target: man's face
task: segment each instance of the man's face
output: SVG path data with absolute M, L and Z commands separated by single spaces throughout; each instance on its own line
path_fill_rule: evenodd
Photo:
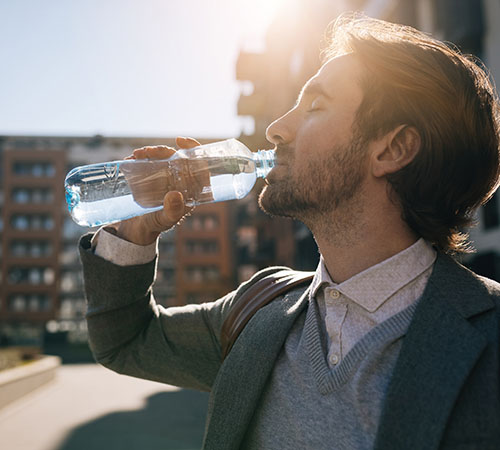
M 306 84 L 295 107 L 268 127 L 266 135 L 269 141 L 276 145 L 277 164 L 267 177 L 267 185 L 262 192 L 259 199 L 262 209 L 270 214 L 297 218 L 307 223 L 312 216 L 331 212 L 344 205 L 358 192 L 360 184 L 364 178 L 366 153 L 359 137 L 353 136 L 353 125 L 356 112 L 362 100 L 362 92 L 358 82 L 361 72 L 361 64 L 351 55 L 343 55 L 330 60 Z

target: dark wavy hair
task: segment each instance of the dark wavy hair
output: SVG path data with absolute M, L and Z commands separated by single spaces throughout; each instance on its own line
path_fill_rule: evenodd
M 472 224 L 475 210 L 488 201 L 498 186 L 500 173 L 499 138 L 499 104 L 494 84 L 480 62 L 462 54 L 458 50 L 415 29 L 357 15 L 340 17 L 330 29 L 328 47 L 322 52 L 325 59 L 346 53 L 354 53 L 365 69 L 360 81 L 363 92 L 363 99 L 356 116 L 356 128 L 365 142 L 380 137 L 402 124 L 415 127 L 421 136 L 421 148 L 412 162 L 399 171 L 386 177 L 402 208 L 404 221 L 418 234 L 444 252 L 454 253 L 471 251 L 464 228 Z

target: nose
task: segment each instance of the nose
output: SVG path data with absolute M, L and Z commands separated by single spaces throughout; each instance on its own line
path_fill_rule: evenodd
M 293 139 L 293 128 L 290 119 L 290 115 L 293 110 L 292 110 L 287 113 L 273 122 L 268 127 L 266 131 L 266 139 L 270 142 L 275 145 L 281 145 L 290 143 Z

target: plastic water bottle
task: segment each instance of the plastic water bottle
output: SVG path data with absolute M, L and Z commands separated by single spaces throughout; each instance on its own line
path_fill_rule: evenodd
M 187 206 L 243 198 L 250 192 L 258 177 L 264 178 L 274 166 L 275 150 L 263 150 L 253 153 L 242 143 L 234 139 L 228 140 L 177 151 L 171 158 L 160 160 L 124 160 L 88 165 L 72 169 L 65 178 L 66 199 L 69 211 L 73 219 L 77 224 L 90 227 L 108 224 L 162 209 L 164 195 L 170 191 L 178 191 L 182 193 Z

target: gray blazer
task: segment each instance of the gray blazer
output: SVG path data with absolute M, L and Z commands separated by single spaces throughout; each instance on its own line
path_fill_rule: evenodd
M 277 299 L 259 311 L 246 326 L 225 361 L 221 365 L 220 328 L 235 298 L 258 279 L 279 268 L 266 269 L 228 295 L 212 303 L 165 309 L 156 305 L 151 295 L 156 262 L 138 266 L 118 267 L 96 256 L 89 250 L 91 235 L 82 237 L 80 248 L 88 306 L 87 315 L 90 345 L 98 362 L 117 372 L 185 387 L 211 391 L 203 449 L 238 449 L 243 441 L 245 433 L 280 350 L 294 321 L 307 308 L 307 292 L 299 289 Z M 469 449 L 500 450 L 500 355 L 499 340 L 500 285 L 493 281 L 479 277 L 443 254 L 439 254 L 427 287 L 418 305 L 404 341 L 386 396 L 375 444 L 377 450 Z

